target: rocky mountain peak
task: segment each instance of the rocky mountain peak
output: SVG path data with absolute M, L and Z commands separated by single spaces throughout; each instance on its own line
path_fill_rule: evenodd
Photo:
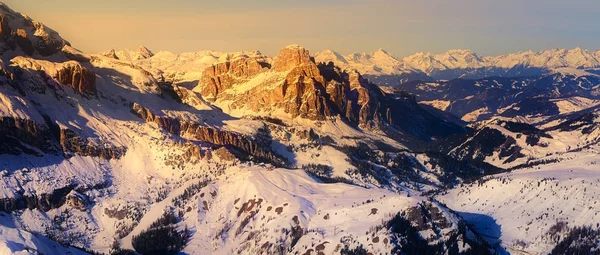
M 424 122 L 434 123 L 439 120 L 424 111 L 409 96 L 398 102 L 393 95 L 389 96 L 363 78 L 359 71 L 351 68 L 343 69 L 329 62 L 316 64 L 310 57 L 306 49 L 296 45 L 283 48 L 272 66 L 265 62 L 258 62 L 253 58 L 238 58 L 214 65 L 205 70 L 201 82 L 194 90 L 200 92 L 203 97 L 231 113 L 240 112 L 266 113 L 283 111 L 293 118 L 299 117 L 314 120 L 322 120 L 338 116 L 346 120 L 351 124 L 365 128 L 384 128 L 389 125 L 409 132 L 422 139 L 429 139 L 430 134 L 438 135 L 442 133 L 427 127 L 421 127 L 424 131 L 420 133 L 409 130 L 409 126 L 420 125 Z M 416 123 L 406 120 L 417 115 L 422 122 Z M 450 127 L 451 132 L 457 131 L 455 127 Z M 391 116 L 403 116 L 396 119 Z
M 286 71 L 291 69 L 295 67 L 309 62 L 314 63 L 310 56 L 309 51 L 302 47 L 298 45 L 290 45 L 280 50 L 279 55 L 275 58 L 273 66 L 275 71 Z
M 375 51 L 372 55 L 375 56 L 384 56 L 393 57 L 390 53 L 382 48 L 379 48 L 379 49 Z
M 390 68 L 398 69 L 393 67 L 403 66 L 402 65 L 402 63 L 395 57 L 391 54 L 385 50 L 381 49 L 378 49 L 378 50 L 371 54 L 371 59 L 374 63 L 374 65 L 379 67 L 381 69 Z
M 142 59 L 146 59 L 150 58 L 154 56 L 154 54 L 151 50 L 144 46 L 141 46 L 137 49 L 138 57 Z
M 111 58 L 115 59 L 119 59 L 115 50 L 113 49 L 110 50 L 102 53 L 101 54 L 101 55 Z
M 47 27 L 42 23 L 35 21 L 28 17 L 12 10 L 6 5 L 0 2 L 0 52 L 15 51 L 19 51 L 31 56 L 36 53 L 43 56 L 48 56 L 60 52 L 63 47 L 71 44 L 65 40 L 55 31 Z
M 329 49 L 318 53 L 314 55 L 315 61 L 318 62 L 322 62 L 327 63 L 331 61 L 332 62 L 339 64 L 348 64 L 348 61 L 339 53 Z

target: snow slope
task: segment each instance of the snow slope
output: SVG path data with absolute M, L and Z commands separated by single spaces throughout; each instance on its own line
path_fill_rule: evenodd
M 367 192 L 362 188 L 345 184 L 328 184 L 318 183 L 302 171 L 281 169 L 270 170 L 264 167 L 254 167 L 246 168 L 234 167 L 213 186 L 208 188 L 218 193 L 214 197 L 198 198 L 198 205 L 208 200 L 208 206 L 198 208 L 199 213 L 187 220 L 195 223 L 196 233 L 185 251 L 191 254 L 203 254 L 203 251 L 212 251 L 216 254 L 230 254 L 245 249 L 245 253 L 256 253 L 263 244 L 285 245 L 280 240 L 282 236 L 281 229 L 290 228 L 296 224 L 311 232 L 299 239 L 293 250 L 303 253 L 316 244 L 326 244 L 323 253 L 332 254 L 338 245 L 341 238 L 364 239 L 364 232 L 403 208 L 414 206 L 419 202 L 420 198 L 412 198 L 382 190 L 372 190 Z M 252 201 L 260 201 L 255 209 L 245 207 L 241 204 Z M 384 251 L 390 248 L 380 243 L 373 251 Z M 250 222 L 244 225 L 242 219 L 250 217 Z M 223 228 L 232 229 L 226 234 L 222 233 Z M 257 235 L 253 240 L 247 241 L 252 235 Z M 377 212 L 373 214 L 373 207 Z
M 556 244 L 546 235 L 550 228 L 558 222 L 567 222 L 569 226 L 584 226 L 591 225 L 595 228 L 600 219 L 600 204 L 596 198 L 600 193 L 600 175 L 597 164 L 600 159 L 595 153 L 571 153 L 564 155 L 571 159 L 559 163 L 540 166 L 488 177 L 483 181 L 457 188 L 438 198 L 451 208 L 455 208 L 471 224 L 475 225 L 475 230 L 492 239 L 499 239 L 503 247 L 513 254 L 547 254 Z M 481 220 L 490 216 L 493 220 Z
M 0 212 L 0 254 L 14 254 L 18 255 L 35 254 L 71 254 L 76 255 L 80 254 L 82 255 L 87 253 L 74 248 L 65 247 L 43 236 L 37 234 L 33 234 L 19 228 L 18 223 L 10 216 L 4 213 Z

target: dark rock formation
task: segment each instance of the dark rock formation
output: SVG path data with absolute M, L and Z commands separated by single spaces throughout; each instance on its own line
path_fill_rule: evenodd
M 59 142 L 65 155 L 68 156 L 72 153 L 76 154 L 80 156 L 84 156 L 99 157 L 105 159 L 118 159 L 126 153 L 127 149 L 124 147 L 119 147 L 108 143 L 102 144 L 97 144 L 90 141 L 81 137 L 74 132 L 68 129 L 60 129 L 59 138 Z
M 84 67 L 80 64 L 75 62 L 70 62 L 67 64 L 63 65 L 63 67 L 57 70 L 56 76 L 55 78 L 61 83 L 67 85 L 71 85 L 73 89 L 77 92 L 81 94 L 89 94 L 96 95 L 96 74 L 92 71 Z
M 21 119 L 9 117 L 0 117 L 0 153 L 20 154 L 22 152 L 31 152 L 28 154 L 37 154 L 33 151 L 29 150 L 21 144 L 26 144 L 32 147 L 38 148 L 44 152 L 55 152 L 55 148 L 51 144 L 52 135 L 48 126 L 43 124 L 36 123 L 35 121 L 28 119 Z
M 112 159 L 119 158 L 124 155 L 126 151 L 126 147 L 118 147 L 111 144 L 97 144 L 82 138 L 72 131 L 67 129 L 61 129 L 46 116 L 46 124 L 41 124 L 29 119 L 19 119 L 8 117 L 0 117 L 0 154 L 5 153 L 14 154 L 18 155 L 22 153 L 43 156 L 38 152 L 57 154 L 62 150 L 62 154 L 68 157 L 72 154 L 83 156 L 100 157 L 106 159 Z M 34 149 L 30 147 L 37 148 L 39 152 Z
M 229 149 L 225 147 L 222 147 L 214 151 L 214 155 L 218 156 L 221 160 L 229 161 L 233 161 L 237 159 L 236 155 Z
M 51 194 L 29 195 L 26 196 L 22 194 L 16 197 L 12 198 L 8 198 L 0 199 L 0 211 L 11 212 L 16 210 L 29 209 L 38 209 L 43 211 L 47 211 L 51 209 L 58 208 L 63 205 L 66 201 L 66 197 L 74 188 L 74 186 L 66 186 L 66 187 L 55 189 Z
M 214 128 L 201 125 L 202 124 L 167 117 L 157 116 L 148 109 L 134 102 L 132 112 L 146 121 L 146 122 L 155 123 L 161 128 L 171 134 L 183 137 L 189 137 L 195 140 L 221 146 L 231 146 L 253 157 L 257 160 L 272 163 L 279 166 L 285 166 L 284 161 L 269 148 L 252 139 L 230 131 L 225 131 Z

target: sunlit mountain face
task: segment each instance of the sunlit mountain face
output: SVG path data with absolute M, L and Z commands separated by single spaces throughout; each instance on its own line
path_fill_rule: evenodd
M 320 39 L 310 43 L 319 47 L 281 44 L 278 50 L 243 50 L 204 50 L 200 44 L 194 52 L 158 50 L 144 46 L 134 49 L 106 47 L 103 51 L 84 51 L 57 31 L 0 2 L 0 254 L 598 254 L 600 250 L 600 170 L 600 54 L 580 48 L 527 51 L 497 55 L 481 55 L 472 50 L 458 49 L 439 54 L 422 52 L 399 57 L 383 48 L 371 53 L 340 53 Z M 14 3 L 27 8 L 49 8 L 47 13 L 74 20 L 78 15 L 66 11 L 108 8 L 111 4 L 68 4 L 62 12 L 44 3 Z M 291 10 L 299 6 L 257 4 L 253 7 L 240 4 L 214 17 L 246 16 L 240 9 Z M 174 12 L 165 4 L 164 17 L 190 15 L 184 9 Z M 155 33 L 156 39 L 178 45 L 178 39 Z M 100 40 L 105 45 L 122 42 L 125 35 Z M 265 22 L 255 33 L 258 38 L 273 25 Z M 335 8 L 355 8 L 359 3 L 338 3 Z M 313 3 L 318 10 L 330 10 L 332 4 Z M 115 11 L 115 15 L 126 11 L 131 1 Z M 154 5 L 139 5 L 140 13 Z M 339 48 L 346 50 L 351 43 L 340 43 Z M 380 40 L 373 33 L 361 37 Z M 95 31 L 77 30 L 92 36 Z

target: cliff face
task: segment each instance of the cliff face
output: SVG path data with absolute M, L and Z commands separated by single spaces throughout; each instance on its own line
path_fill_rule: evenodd
M 294 68 L 303 64 L 315 63 L 310 56 L 309 51 L 302 47 L 297 45 L 291 45 L 281 50 L 279 54 L 275 59 L 273 66 L 274 71 L 279 72 L 286 71 Z
M 96 74 L 92 71 L 84 67 L 80 64 L 76 62 L 69 62 L 57 70 L 56 76 L 56 80 L 63 84 L 72 86 L 75 91 L 81 94 L 96 94 Z
M 84 139 L 69 129 L 59 128 L 56 124 L 51 128 L 46 124 L 37 123 L 33 120 L 8 117 L 0 117 L 0 153 L 7 153 L 17 155 L 23 153 L 41 156 L 40 153 L 47 153 L 56 154 L 60 152 L 67 157 L 74 154 L 82 156 L 100 157 L 106 159 L 117 159 L 123 156 L 126 151 L 126 147 L 120 147 L 109 144 L 102 144 L 99 142 L 92 142 L 88 139 Z
M 50 152 L 54 151 L 50 141 L 52 137 L 50 132 L 48 126 L 34 122 L 33 120 L 8 117 L 0 117 L 0 153 L 19 154 L 24 151 L 30 152 L 32 154 L 36 154 L 34 151 L 28 150 L 22 144 L 30 145 L 39 149 L 44 152 Z
M 356 71 L 343 71 L 332 63 L 315 63 L 307 50 L 299 46 L 288 46 L 280 51 L 279 55 L 274 58 L 272 66 L 258 63 L 253 58 L 240 58 L 214 65 L 206 70 L 197 91 L 219 104 L 227 110 L 245 109 L 259 113 L 268 113 L 280 110 L 289 114 L 293 117 L 300 117 L 316 120 L 323 120 L 330 117 L 339 116 L 356 126 L 369 129 L 389 126 L 406 131 L 422 139 L 428 139 L 432 136 L 443 136 L 462 131 L 459 127 L 441 120 L 420 107 L 412 97 L 406 94 L 385 93 L 378 86 L 371 84 Z
M 280 51 L 279 55 L 275 58 L 271 68 L 257 68 L 261 65 L 252 59 L 242 58 L 228 62 L 218 64 L 208 68 L 204 73 L 199 90 L 203 96 L 215 97 L 217 99 L 232 100 L 230 108 L 248 108 L 257 112 L 281 109 L 294 117 L 298 116 L 311 119 L 320 120 L 334 116 L 341 115 L 355 124 L 365 125 L 370 121 L 380 117 L 373 117 L 375 109 L 370 90 L 365 81 L 357 72 L 346 73 L 332 65 L 316 64 L 307 50 L 299 46 L 288 46 Z M 228 93 L 228 89 L 235 90 L 234 86 L 249 86 L 246 84 L 240 85 L 248 81 L 260 84 L 241 94 Z M 271 72 L 275 78 L 267 78 L 263 81 L 261 76 L 252 81 L 255 76 L 262 72 Z
M 230 88 L 235 84 L 239 83 L 267 70 L 268 63 L 264 62 L 264 59 L 250 57 L 245 55 L 241 55 L 231 60 L 213 65 L 205 70 L 201 78 L 201 83 L 204 85 L 200 91 L 202 94 L 209 98 L 218 96 L 221 92 Z
M 250 139 L 240 134 L 200 125 L 201 124 L 173 118 L 167 117 L 157 116 L 148 109 L 134 102 L 132 112 L 147 122 L 156 124 L 162 129 L 171 134 L 198 141 L 220 146 L 231 146 L 240 151 L 251 156 L 260 161 L 272 163 L 275 165 L 284 166 L 285 162 L 267 146 L 258 141 Z M 200 155 L 200 152 L 196 149 L 190 152 L 190 156 L 195 155 Z M 200 159 L 204 156 L 198 156 Z
M 78 135 L 74 132 L 68 129 L 60 129 L 59 142 L 64 154 L 69 157 L 72 154 L 76 154 L 81 156 L 85 156 L 98 157 L 105 159 L 117 159 L 122 157 L 126 153 L 127 149 L 124 147 L 115 146 L 111 144 L 98 144 L 101 142 L 93 142 L 87 139 L 84 139 Z
M 280 54 L 275 59 L 272 65 L 264 61 L 254 58 L 242 57 L 214 65 L 206 69 L 201 80 L 198 90 L 204 97 L 214 100 L 232 100 L 230 108 L 248 108 L 256 112 L 281 109 L 293 116 L 300 116 L 312 119 L 323 119 L 335 113 L 329 104 L 324 86 L 325 80 L 321 75 L 318 66 L 312 61 L 307 50 L 298 46 L 290 46 L 281 50 Z M 238 88 L 245 83 L 259 84 L 256 86 L 244 85 L 245 88 Z M 236 94 L 237 89 L 246 91 L 240 94 Z
M 51 209 L 58 208 L 63 205 L 66 201 L 66 196 L 75 188 L 71 186 L 55 189 L 52 193 L 48 194 L 32 195 L 22 195 L 16 198 L 8 198 L 0 199 L 0 211 L 11 212 L 16 210 L 29 209 L 38 209 L 42 211 L 47 211 Z

